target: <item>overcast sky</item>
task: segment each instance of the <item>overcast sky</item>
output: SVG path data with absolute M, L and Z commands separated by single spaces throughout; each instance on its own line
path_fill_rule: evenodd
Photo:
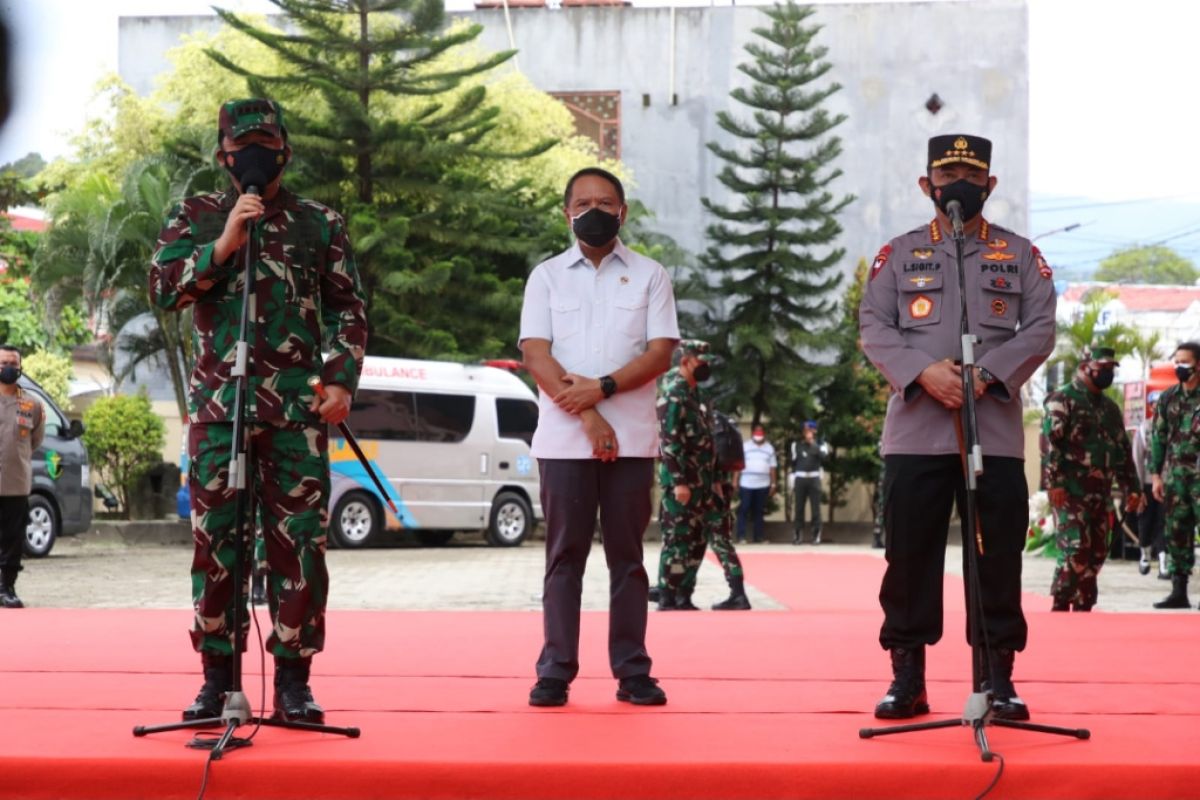
M 1187 0 L 1030 0 L 1030 186 L 1034 196 L 1034 228 L 1041 203 L 1043 209 L 1064 205 L 1038 199 L 1046 195 L 1072 196 L 1095 202 L 1165 199 L 1174 203 L 1200 202 L 1200 160 L 1194 156 L 1200 112 L 1195 97 L 1194 77 L 1200 4 Z M 0 7 L 17 35 L 15 44 L 17 105 L 0 138 L 0 164 L 34 150 L 49 158 L 68 153 L 67 134 L 80 127 L 95 78 L 115 69 L 117 20 L 120 15 L 208 13 L 213 2 L 198 0 L 0 0 Z M 220 5 L 236 10 L 265 11 L 274 8 L 264 0 L 221 0 Z M 987 44 L 988 31 L 962 31 L 961 35 L 979 37 L 981 48 Z M 471 8 L 470 0 L 448 0 L 448 8 Z M 675 5 L 711 5 L 707 0 L 686 0 Z M 1074 218 L 1069 210 L 1061 225 L 1087 220 Z

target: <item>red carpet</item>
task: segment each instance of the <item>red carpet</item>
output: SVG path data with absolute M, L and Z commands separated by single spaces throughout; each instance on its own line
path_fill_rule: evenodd
M 671 704 L 644 710 L 616 702 L 605 658 L 606 615 L 584 614 L 582 672 L 564 709 L 532 709 L 525 703 L 542 630 L 539 613 L 331 613 L 329 650 L 316 660 L 314 688 L 331 724 L 359 726 L 360 740 L 262 728 L 252 748 L 234 751 L 211 767 L 207 798 L 629 798 L 975 797 L 991 782 L 999 765 L 981 763 L 969 730 L 951 729 L 861 741 L 858 728 L 875 724 L 869 711 L 886 685 L 887 661 L 876 640 L 880 616 L 875 601 L 882 562 L 871 557 L 805 553 L 744 555 L 749 581 L 790 608 L 786 612 L 651 614 L 650 648 Z M 195 798 L 207 754 L 183 747 L 193 734 L 183 731 L 134 738 L 133 725 L 172 722 L 199 685 L 196 661 L 186 641 L 187 611 L 29 609 L 0 615 L 0 798 Z M 1039 723 L 1091 728 L 1091 741 L 989 727 L 991 747 L 1005 757 L 1004 773 L 990 798 L 1189 798 L 1199 796 L 1200 615 L 1030 614 L 1031 646 L 1018 658 L 1017 683 Z M 928 655 L 933 719 L 957 715 L 969 690 L 969 654 L 962 641 L 961 587 L 947 580 L 947 638 Z M 259 659 L 254 651 L 246 658 L 246 692 L 259 705 Z

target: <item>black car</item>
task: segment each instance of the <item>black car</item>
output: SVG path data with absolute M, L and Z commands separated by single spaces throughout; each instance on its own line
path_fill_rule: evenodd
M 81 438 L 84 428 L 78 420 L 70 421 L 39 385 L 23 375 L 19 380 L 19 387 L 41 401 L 45 414 L 45 438 L 32 459 L 33 484 L 29 504 L 29 519 L 26 532 L 25 553 L 33 558 L 47 556 L 59 536 L 84 532 L 90 527 L 92 518 L 92 495 L 87 452 Z

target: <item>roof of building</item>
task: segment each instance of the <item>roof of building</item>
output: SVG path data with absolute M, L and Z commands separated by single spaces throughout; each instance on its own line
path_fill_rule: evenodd
M 1125 308 L 1132 312 L 1151 312 L 1155 311 L 1174 312 L 1184 311 L 1200 300 L 1200 286 L 1107 284 L 1108 288 Z M 1065 302 L 1081 302 L 1084 295 L 1089 291 L 1106 285 L 1094 283 L 1071 283 L 1059 298 Z

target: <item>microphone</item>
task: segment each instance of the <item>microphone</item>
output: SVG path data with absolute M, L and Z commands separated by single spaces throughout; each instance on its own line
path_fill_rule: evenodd
M 257 196 L 261 195 L 262 187 L 267 183 L 266 177 L 261 170 L 255 169 L 249 169 L 241 178 L 241 182 L 243 193 Z
M 953 238 L 961 240 L 963 236 L 962 204 L 958 199 L 948 201 L 946 209 L 947 213 L 951 220 L 953 233 Z

